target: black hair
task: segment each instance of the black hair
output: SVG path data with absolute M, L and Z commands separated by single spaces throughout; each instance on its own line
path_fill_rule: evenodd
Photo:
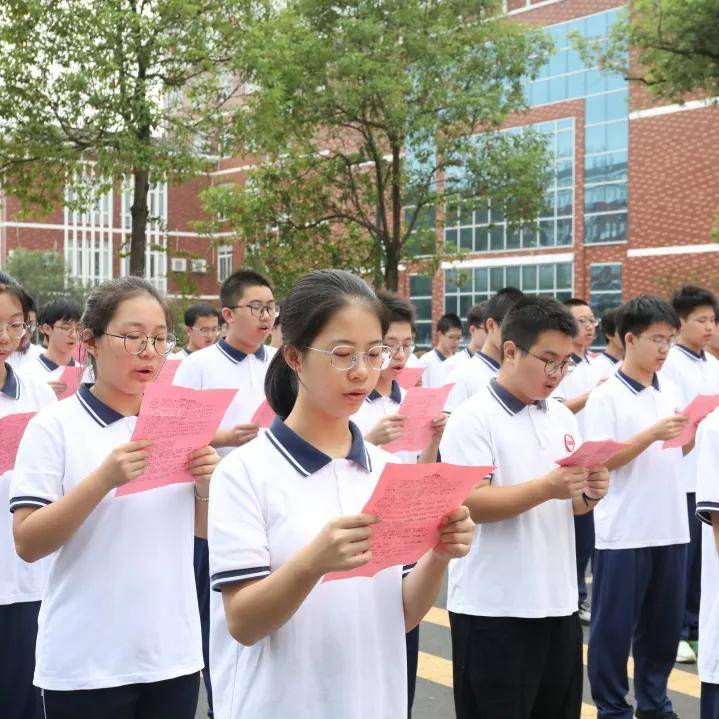
M 172 328 L 172 316 L 165 299 L 155 287 L 145 279 L 135 276 L 129 276 L 110 280 L 96 286 L 90 292 L 80 321 L 83 341 L 87 340 L 88 330 L 93 338 L 98 338 L 105 333 L 120 304 L 126 300 L 145 294 L 156 300 L 163 310 L 168 329 Z M 90 354 L 90 359 L 94 370 L 97 371 L 94 357 Z
M 218 310 L 207 303 L 196 303 L 187 308 L 184 314 L 184 324 L 189 327 L 193 327 L 198 319 L 202 317 L 214 317 L 220 320 L 220 314 Z
M 487 300 L 474 305 L 468 310 L 466 317 L 467 327 L 485 328 L 486 316 L 485 312 L 487 304 Z
M 376 295 L 385 307 L 388 323 L 395 322 L 407 322 L 413 329 L 415 324 L 415 315 L 414 310 L 410 302 L 406 299 L 393 292 L 386 290 L 377 290 Z
M 363 280 L 349 272 L 340 270 L 314 270 L 300 277 L 292 286 L 283 304 L 283 344 L 271 361 L 265 377 L 265 393 L 272 410 L 284 420 L 291 412 L 297 398 L 298 384 L 296 374 L 287 363 L 284 354 L 285 347 L 294 347 L 300 352 L 304 352 L 335 314 L 347 306 L 361 304 L 374 313 L 380 321 L 382 336 L 387 332 L 388 323 L 385 308 L 375 294 Z
M 59 321 L 75 321 L 79 322 L 82 315 L 82 309 L 79 303 L 71 298 L 62 298 L 52 299 L 41 306 L 38 313 L 38 325 L 46 324 L 53 325 Z
M 24 321 L 27 322 L 29 318 L 29 313 L 34 307 L 34 302 L 31 297 L 27 294 L 20 284 L 10 275 L 6 272 L 0 271 L 0 294 L 8 294 L 16 299 L 19 303 L 21 307 Z
M 437 331 L 445 335 L 450 329 L 458 329 L 463 332 L 463 326 L 459 317 L 453 313 L 445 313 L 439 320 L 437 324 Z
M 234 307 L 244 294 L 245 290 L 251 287 L 263 286 L 272 290 L 272 286 L 267 278 L 255 271 L 242 269 L 234 272 L 222 283 L 220 290 L 220 297 L 221 307 Z
M 672 306 L 681 319 L 686 319 L 697 307 L 707 306 L 712 308 L 716 314 L 718 309 L 715 295 L 707 289 L 698 286 L 686 285 L 674 294 L 671 302 Z
M 618 307 L 611 308 L 604 311 L 601 318 L 601 329 L 603 334 L 607 337 L 613 336 L 617 333 L 616 319 L 617 313 L 619 309 L 619 305 Z
M 535 344 L 542 333 L 548 331 L 557 331 L 573 339 L 579 332 L 577 322 L 566 307 L 553 298 L 537 296 L 525 296 L 510 309 L 503 320 L 501 329 L 502 345 L 507 341 L 511 341 L 523 351 L 527 351 Z
M 575 297 L 566 299 L 561 302 L 566 307 L 579 307 L 583 306 L 590 307 L 589 303 L 582 299 Z
M 622 345 L 626 347 L 626 336 L 629 332 L 637 336 L 656 323 L 665 323 L 679 330 L 681 323 L 677 313 L 672 306 L 657 296 L 644 294 L 630 299 L 619 308 L 615 320 Z
M 487 301 L 485 312 L 485 324 L 487 319 L 491 318 L 499 325 L 501 325 L 508 311 L 520 300 L 525 297 L 523 292 L 513 287 L 506 287 L 499 291 Z

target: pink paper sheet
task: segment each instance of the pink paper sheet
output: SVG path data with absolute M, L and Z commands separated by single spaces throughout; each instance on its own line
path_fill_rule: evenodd
M 29 421 L 36 413 L 34 412 L 27 413 L 19 413 L 3 416 L 0 420 L 0 436 L 2 439 L 0 442 L 0 476 L 14 467 L 18 448 L 21 439 Z
M 403 450 L 414 451 L 419 451 L 425 448 L 430 442 L 432 438 L 432 430 L 431 423 L 442 412 L 449 392 L 454 384 L 448 384 L 438 388 L 410 387 L 398 411 L 399 414 L 407 417 L 401 436 L 397 439 L 383 446 L 386 451 L 395 452 Z
M 690 442 L 694 439 L 699 423 L 709 414 L 719 406 L 719 395 L 697 395 L 681 413 L 682 414 L 688 416 L 689 420 L 685 426 L 681 434 L 675 438 L 664 442 L 662 446 L 663 449 L 682 447 Z
M 259 406 L 251 419 L 250 423 L 258 426 L 262 428 L 269 428 L 276 415 L 270 406 L 266 398 Z
M 387 463 L 372 495 L 362 512 L 380 516 L 383 521 L 372 526 L 372 536 L 370 543 L 372 554 L 372 562 L 350 571 L 329 573 L 323 578 L 323 582 L 360 576 L 369 577 L 390 566 L 412 564 L 439 542 L 441 521 L 445 515 L 459 507 L 475 486 L 479 484 L 495 468 L 487 467 L 459 466 L 445 463 L 423 464 L 401 464 Z
M 424 369 L 420 367 L 406 367 L 401 370 L 397 376 L 397 381 L 400 386 L 405 389 L 416 386 L 421 377 L 424 372 Z
M 176 373 L 182 360 L 167 359 L 155 378 L 154 383 L 161 385 L 172 385 Z
M 611 440 L 604 441 L 586 441 L 572 454 L 555 462 L 560 466 L 567 467 L 587 467 L 603 466 L 613 457 L 631 444 L 627 443 L 622 443 Z
M 170 484 L 195 481 L 186 468 L 191 452 L 208 445 L 215 434 L 228 407 L 237 392 L 231 389 L 196 390 L 168 385 L 153 384 L 147 385 L 132 440 L 143 439 L 152 439 L 151 456 L 148 467 L 140 477 L 117 488 L 115 496 L 122 496 L 165 486 Z
M 59 398 L 60 399 L 65 399 L 75 394 L 79 388 L 85 371 L 85 367 L 81 365 L 75 365 L 73 366 L 65 366 L 59 380 L 67 385 L 67 388 Z

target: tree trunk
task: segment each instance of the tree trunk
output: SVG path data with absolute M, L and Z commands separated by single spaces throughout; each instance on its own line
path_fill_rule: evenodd
M 384 241 L 385 257 L 385 285 L 387 289 L 396 292 L 398 287 L 398 279 L 401 250 L 402 226 L 401 161 L 401 146 L 396 143 L 392 143 L 391 192 L 391 221 L 390 236 Z
M 387 290 L 396 292 L 398 288 L 399 270 L 400 257 L 399 246 L 392 238 L 389 238 L 389 242 L 385 243 L 385 260 L 386 258 L 384 283 Z
M 132 221 L 131 229 L 130 266 L 130 275 L 145 277 L 146 267 L 146 231 L 149 212 L 148 204 L 149 182 L 149 174 L 146 170 L 138 169 L 133 172 L 133 199 L 131 209 L 131 217 Z

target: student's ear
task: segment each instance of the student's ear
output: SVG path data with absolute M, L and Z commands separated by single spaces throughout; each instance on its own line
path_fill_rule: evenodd
M 81 336 L 81 341 L 85 346 L 89 355 L 90 353 L 94 358 L 96 354 L 96 339 L 91 329 L 83 329 Z
M 43 323 L 39 328 L 42 333 L 47 337 L 49 338 L 50 335 L 52 331 L 52 327 L 51 325 L 47 323 Z
M 227 307 L 222 307 L 221 312 L 223 321 L 229 326 L 231 320 L 233 316 L 232 313 L 233 311 Z
M 629 332 L 625 334 L 625 350 L 630 347 L 634 348 L 637 338 L 633 333 Z
M 184 325 L 184 330 L 186 335 L 189 335 L 193 328 L 187 325 Z
M 503 361 L 514 362 L 518 357 L 518 349 L 514 342 L 510 340 L 508 340 L 503 343 L 502 348 L 502 353 Z
M 293 346 L 285 345 L 281 350 L 283 354 L 285 361 L 290 368 L 296 373 L 301 369 L 301 356 L 297 348 Z

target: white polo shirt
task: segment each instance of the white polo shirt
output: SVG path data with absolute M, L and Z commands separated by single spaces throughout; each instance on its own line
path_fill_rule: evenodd
M 303 440 L 276 417 L 270 429 L 223 459 L 216 471 L 211 486 L 209 517 L 210 572 L 212 589 L 210 651 L 215 715 L 220 719 L 317 719 L 323 717 L 349 719 L 398 719 L 407 715 L 405 630 L 402 597 L 402 566 L 389 567 L 370 578 L 354 578 L 317 584 L 287 623 L 252 646 L 242 646 L 229 635 L 219 592 L 225 584 L 268 576 L 314 539 L 327 523 L 335 518 L 360 512 L 372 493 L 385 464 L 393 458 L 384 451 L 364 442 L 358 428 L 351 424 L 353 443 L 347 458 L 333 460 Z
M 185 346 L 181 348 L 170 357 L 170 359 L 183 359 L 191 355 L 193 353 Z
M 678 344 L 671 348 L 660 373 L 660 377 L 669 379 L 677 386 L 679 393 L 680 408 L 684 409 L 699 394 L 711 395 L 719 393 L 719 360 L 703 351 L 699 354 L 684 346 Z M 689 454 L 681 458 L 682 473 L 685 481 L 685 492 L 696 492 L 697 474 L 696 450 L 692 450 Z
M 57 552 L 40 612 L 36 656 L 35 685 L 50 690 L 94 689 L 160 681 L 193 673 L 203 668 L 200 627 L 193 568 L 194 506 L 193 483 L 181 483 L 118 498 L 110 491 L 69 540 Z M 92 395 L 89 385 L 82 385 L 78 393 L 46 408 L 32 419 L 22 439 L 11 483 L 10 508 L 46 506 L 59 499 L 93 472 L 114 448 L 131 440 L 137 417 L 124 417 Z
M 16 351 L 10 354 L 7 361 L 14 369 L 21 370 L 25 365 L 33 362 L 37 357 L 45 352 L 45 348 L 40 345 L 33 344 L 31 343 L 25 352 Z
M 719 465 L 719 410 L 715 410 L 699 425 L 694 452 L 697 456 L 696 515 L 702 522 L 702 541 L 701 596 L 699 618 L 699 631 L 702 638 L 702 648 L 698 658 L 698 669 L 701 682 L 719 684 L 719 554 L 715 543 L 712 525 L 712 516 L 719 511 L 719 484 L 716 480 L 716 472 Z
M 350 418 L 359 428 L 364 437 L 383 417 L 397 414 L 407 391 L 399 386 L 396 380 L 393 380 L 389 397 L 383 396 L 375 389 L 369 394 L 358 411 Z M 418 448 L 418 451 L 399 451 L 391 454 L 399 461 L 405 463 L 417 463 L 420 452 L 425 448 Z
M 239 389 L 220 424 L 220 429 L 228 429 L 240 424 L 249 423 L 258 407 L 265 399 L 264 383 L 267 369 L 276 349 L 262 344 L 254 355 L 247 355 L 231 346 L 223 339 L 214 344 L 191 353 L 179 366 L 173 381 L 174 385 L 197 389 Z M 218 453 L 223 456 L 232 451 L 232 447 L 218 448 Z
M 471 360 L 474 355 L 466 346 L 458 351 L 453 355 L 445 360 L 444 365 L 445 377 L 447 377 L 460 366 Z
M 591 392 L 598 384 L 600 380 L 600 372 L 593 359 L 587 354 L 583 357 L 572 353 L 571 358 L 575 364 L 574 370 L 563 378 L 551 396 L 563 402 L 573 399 L 587 392 Z M 575 414 L 581 434 L 586 435 L 584 409 Z
M 551 499 L 513 518 L 476 525 L 470 554 L 450 562 L 447 607 L 452 612 L 478 616 L 535 618 L 570 615 L 577 611 L 577 581 L 572 500 Z M 570 447 L 580 447 L 581 441 L 575 417 L 563 404 L 553 399 L 527 406 L 494 380 L 455 410 L 449 418 L 440 447 L 443 461 L 461 465 L 492 465 L 497 467 L 491 480 L 494 486 L 518 485 L 541 476 L 556 468 L 555 460 L 567 455 Z
M 422 386 L 431 388 L 443 386 L 446 382 L 446 374 L 444 364 L 447 358 L 435 348 L 420 357 L 418 362 L 418 366 L 423 368 L 424 372 L 422 376 Z
M 44 354 L 41 353 L 36 356 L 35 360 L 24 364 L 21 370 L 25 376 L 44 380 L 46 382 L 59 381 L 64 369 L 64 365 L 59 365 L 50 359 Z M 75 366 L 76 362 L 72 358 L 67 366 Z
M 416 354 L 412 353 L 413 354 L 410 354 L 405 365 L 407 367 L 418 367 L 419 365 L 419 359 Z
M 445 382 L 454 384 L 449 393 L 444 408 L 446 412 L 453 412 L 467 399 L 485 387 L 499 373 L 500 365 L 493 358 L 480 351 L 474 354 L 470 361 L 461 364 L 448 374 Z
M 604 351 L 595 356 L 592 362 L 596 367 L 600 379 L 607 379 L 615 373 L 621 367 L 621 361 Z
M 662 442 L 658 440 L 625 466 L 611 472 L 608 494 L 594 508 L 595 543 L 596 549 L 624 549 L 681 544 L 689 541 L 684 482 L 681 472 L 682 448 L 662 449 Z M 676 386 L 668 380 L 655 377 L 651 386 L 646 387 L 627 376 L 621 369 L 591 393 L 585 409 L 586 439 L 628 441 L 661 419 L 674 415 L 679 409 L 680 402 Z
M 15 550 L 12 528 L 12 516 L 8 510 L 11 477 L 14 471 L 10 470 L 0 475 L 0 500 L 2 507 L 0 514 L 0 605 L 40 601 L 44 594 L 52 561 L 51 556 L 30 564 L 20 559 Z M 50 387 L 44 382 L 26 378 L 20 373 L 15 373 L 10 365 L 6 363 L 7 376 L 4 384 L 0 389 L 0 417 L 21 413 L 36 412 L 56 401 L 56 396 Z

